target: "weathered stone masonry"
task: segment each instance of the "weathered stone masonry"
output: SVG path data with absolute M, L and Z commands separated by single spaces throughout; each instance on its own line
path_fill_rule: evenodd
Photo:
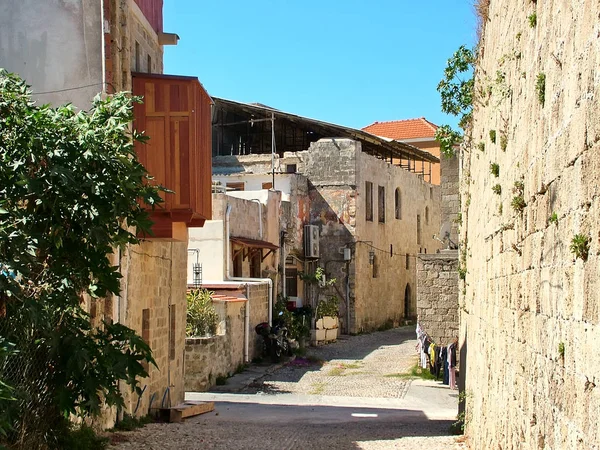
M 461 316 L 461 351 L 467 354 L 461 369 L 461 380 L 466 375 L 467 432 L 473 449 L 596 449 L 600 447 L 600 353 L 597 346 L 600 341 L 599 237 L 600 231 L 600 5 L 597 0 L 526 2 L 509 0 L 490 3 L 477 65 L 472 136 L 472 148 L 463 153 L 463 174 L 461 188 L 463 226 L 461 230 L 467 273 L 460 300 Z M 577 258 L 569 247 L 575 235 L 585 236 L 590 247 L 588 260 Z M 512 207 L 520 196 L 526 205 L 521 211 Z M 499 177 L 490 174 L 490 163 L 499 165 Z M 491 190 L 496 183 L 502 187 L 500 196 Z M 536 13 L 536 23 L 531 27 L 529 17 Z M 496 132 L 496 143 L 489 138 L 492 130 Z M 484 151 L 475 147 L 483 141 Z
M 445 250 L 438 254 L 419 254 L 417 260 L 417 306 L 418 320 L 422 327 L 437 345 L 446 345 L 454 341 L 458 336 L 459 325 L 458 302 L 458 265 L 457 250 Z

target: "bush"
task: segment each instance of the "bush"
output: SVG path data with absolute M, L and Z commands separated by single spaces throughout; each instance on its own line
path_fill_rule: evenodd
M 219 317 L 212 302 L 212 292 L 205 289 L 191 290 L 187 295 L 187 312 L 186 335 L 189 337 L 196 337 L 216 334 L 217 326 L 219 321 Z
M 0 259 L 0 336 L 0 441 L 11 449 L 52 448 L 70 448 L 58 443 L 67 436 L 68 423 L 65 418 L 72 415 L 84 417 L 99 414 L 103 406 L 124 406 L 120 386 L 122 380 L 140 395 L 139 380 L 146 376 L 146 363 L 154 363 L 150 347 L 133 330 L 109 320 L 94 328 L 81 300 L 86 296 L 95 300 L 120 294 L 120 273 L 107 256 L 119 248 L 140 243 L 137 235 L 149 233 L 151 224 L 146 208 L 161 202 L 160 187 L 156 187 L 137 157 L 133 142 L 146 140 L 131 128 L 134 99 L 124 93 L 95 98 L 90 111 L 78 111 L 71 105 L 55 108 L 33 102 L 29 87 L 17 76 L 0 69 Z M 83 426 L 78 432 L 90 435 Z
M 321 300 L 318 304 L 316 310 L 316 320 L 326 316 L 337 317 L 339 314 L 339 309 L 338 298 L 333 294 L 329 299 L 325 300 Z

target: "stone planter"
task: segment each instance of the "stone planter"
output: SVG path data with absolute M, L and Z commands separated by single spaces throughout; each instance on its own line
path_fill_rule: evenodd
M 311 331 L 311 345 L 319 345 L 334 341 L 337 339 L 339 331 L 339 318 L 336 316 L 326 316 L 315 321 L 315 329 Z

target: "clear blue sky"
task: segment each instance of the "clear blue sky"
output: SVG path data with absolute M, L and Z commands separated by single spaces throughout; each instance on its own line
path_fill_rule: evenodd
M 164 73 L 197 76 L 211 95 L 244 102 L 259 102 L 292 113 L 352 127 L 360 128 L 376 121 L 396 120 L 423 116 L 437 124 L 456 124 L 456 119 L 441 114 L 439 95 L 436 88 L 448 58 L 462 43 L 472 47 L 475 40 L 475 17 L 471 0 L 435 0 L 427 2 L 395 0 L 164 0 L 164 30 L 178 34 L 181 39 L 178 46 L 165 46 Z

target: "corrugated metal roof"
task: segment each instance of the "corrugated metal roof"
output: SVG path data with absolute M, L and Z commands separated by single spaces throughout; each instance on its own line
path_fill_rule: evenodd
M 280 111 L 269 107 L 229 100 L 216 97 L 212 97 L 216 107 L 224 107 L 251 115 L 260 114 L 267 118 L 273 114 L 275 118 L 285 119 L 293 123 L 300 124 L 308 128 L 313 128 L 323 135 L 334 138 L 348 138 L 369 144 L 373 147 L 379 149 L 379 154 L 384 158 L 388 158 L 391 156 L 398 159 L 408 159 L 439 163 L 439 159 L 428 152 L 419 149 L 409 144 L 380 137 L 365 131 L 347 127 Z

